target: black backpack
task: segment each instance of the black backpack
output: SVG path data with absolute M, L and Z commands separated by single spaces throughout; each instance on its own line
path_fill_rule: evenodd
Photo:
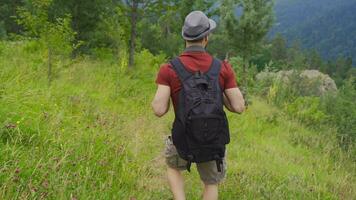
M 173 124 L 172 135 L 173 142 L 180 157 L 187 161 L 187 169 L 190 173 L 190 167 L 192 162 L 199 163 L 215 160 L 219 172 L 221 172 L 222 161 L 225 155 L 225 145 L 229 143 L 230 139 L 229 133 L 228 122 L 223 107 L 223 92 L 220 87 L 219 80 L 219 76 L 222 62 L 214 58 L 210 69 L 205 73 L 198 71 L 194 73 L 189 73 L 179 59 L 175 58 L 170 63 L 181 81 L 182 87 L 179 93 L 179 99 L 175 115 L 175 119 Z

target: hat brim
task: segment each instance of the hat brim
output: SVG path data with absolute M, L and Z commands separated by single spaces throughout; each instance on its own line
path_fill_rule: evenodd
M 215 21 L 211 19 L 209 19 L 209 25 L 210 23 L 209 29 L 205 31 L 199 35 L 194 37 L 190 37 L 184 34 L 184 32 L 182 29 L 182 36 L 185 40 L 190 41 L 198 40 L 203 38 L 209 34 L 214 30 L 216 29 L 216 25 L 217 26 Z

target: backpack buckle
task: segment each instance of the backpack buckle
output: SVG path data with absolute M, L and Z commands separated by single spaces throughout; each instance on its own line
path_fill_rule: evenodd
M 198 71 L 195 72 L 194 77 L 195 78 L 197 79 L 201 77 L 202 73 L 199 69 Z
M 218 172 L 222 172 L 221 165 L 222 167 L 223 163 L 222 159 L 219 155 L 215 155 L 214 158 L 216 162 L 217 170 Z
M 221 166 L 223 163 L 221 159 L 220 160 L 216 160 L 216 163 L 218 172 L 222 172 Z
M 190 167 L 191 169 L 191 164 L 194 158 L 194 156 L 190 154 L 190 155 L 187 156 L 187 160 L 188 158 L 186 167 L 188 172 L 191 172 Z

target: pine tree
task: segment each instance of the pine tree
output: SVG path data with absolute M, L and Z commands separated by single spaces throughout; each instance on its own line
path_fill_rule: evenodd
M 126 7 L 127 17 L 129 17 L 130 25 L 130 29 L 129 50 L 129 67 L 132 68 L 134 64 L 134 58 L 136 47 L 136 43 L 138 32 L 137 33 L 137 28 L 138 22 L 148 14 L 155 12 L 159 12 L 164 10 L 164 4 L 163 0 L 124 0 L 124 4 Z
M 272 41 L 271 56 L 273 61 L 276 62 L 282 62 L 286 60 L 287 58 L 287 46 L 285 38 L 280 34 L 277 34 L 275 38 Z
M 274 19 L 273 10 L 273 1 L 269 0 L 221 0 L 221 7 L 222 20 L 225 24 L 226 29 L 228 34 L 233 51 L 234 51 L 242 57 L 244 61 L 243 68 L 242 80 L 242 84 L 245 90 L 245 95 L 247 92 L 247 81 L 249 61 L 250 61 L 252 55 L 258 51 L 261 46 L 261 42 L 266 35 L 273 24 Z M 238 11 L 236 14 L 236 9 Z

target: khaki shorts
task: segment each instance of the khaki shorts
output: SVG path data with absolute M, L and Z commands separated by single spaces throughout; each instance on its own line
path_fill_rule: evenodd
M 224 157 L 223 162 L 223 167 L 221 168 L 221 172 L 218 172 L 217 168 L 216 163 L 215 161 L 211 161 L 202 163 L 196 163 L 197 169 L 199 173 L 201 180 L 206 184 L 217 184 L 221 182 L 225 179 L 227 166 L 226 165 L 226 160 Z M 171 139 L 171 137 L 167 137 L 166 139 L 165 156 L 166 164 L 171 168 L 177 169 L 183 171 L 181 170 L 186 170 L 187 161 L 183 159 L 179 156 L 175 147 Z

